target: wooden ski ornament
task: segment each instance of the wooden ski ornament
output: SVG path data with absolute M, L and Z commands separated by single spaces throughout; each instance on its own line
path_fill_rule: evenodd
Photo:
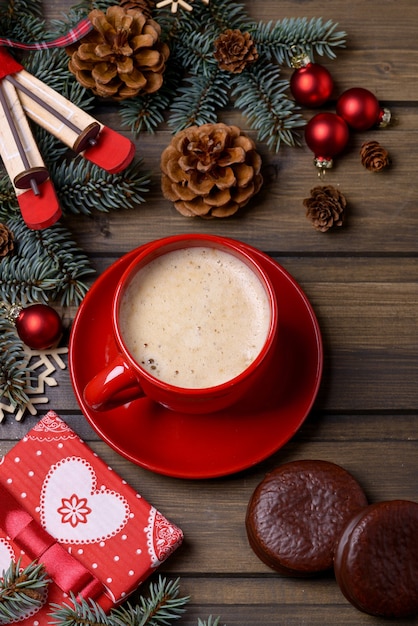
M 13 83 L 15 87 L 19 92 L 19 97 L 26 114 L 39 125 L 52 134 L 77 153 L 111 173 L 116 173 L 123 170 L 133 159 L 135 152 L 135 146 L 129 139 L 105 126 L 28 72 L 24 69 L 14 75 L 9 75 L 6 80 Z
M 26 117 L 14 86 L 3 79 L 0 83 L 0 153 L 7 172 L 12 182 L 23 218 L 30 229 L 41 229 L 50 226 L 56 222 L 61 215 L 61 209 L 48 173 L 31 131 Z

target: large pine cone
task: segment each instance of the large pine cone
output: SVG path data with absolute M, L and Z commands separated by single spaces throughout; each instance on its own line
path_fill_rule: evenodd
M 95 28 L 80 42 L 66 49 L 71 56 L 69 68 L 83 86 L 92 90 L 96 96 L 120 100 L 136 96 L 140 93 L 154 93 L 162 86 L 165 67 L 169 54 L 169 47 L 160 41 L 161 28 L 157 22 L 148 18 L 139 10 L 126 10 L 119 6 L 110 6 L 105 13 L 97 9 L 90 12 L 89 18 Z
M 249 201 L 252 196 L 260 190 L 263 181 L 261 173 L 261 158 L 256 151 L 254 142 L 242 133 L 238 127 L 218 123 L 190 127 L 176 134 L 169 145 L 163 152 L 161 157 L 162 181 L 162 190 L 164 197 L 174 202 L 175 208 L 183 215 L 189 217 L 226 217 L 234 214 Z
M 258 53 L 254 43 L 249 33 L 238 30 L 228 29 L 217 38 L 214 43 L 215 47 L 214 56 L 218 63 L 219 68 L 234 73 L 240 73 L 250 64 L 254 62 L 258 59 Z

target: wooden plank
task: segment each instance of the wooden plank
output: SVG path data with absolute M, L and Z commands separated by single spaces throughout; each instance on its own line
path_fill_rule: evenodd
M 261 3 L 245 3 L 254 19 L 266 21 L 295 17 L 320 17 L 338 22 L 338 28 L 347 32 L 347 48 L 337 51 L 337 60 L 315 58 L 331 71 L 336 84 L 332 98 L 324 110 L 334 111 L 337 95 L 350 86 L 366 86 L 392 111 L 392 124 L 386 129 L 351 134 L 346 151 L 335 160 L 334 168 L 320 181 L 312 164 L 313 153 L 302 143 L 300 148 L 283 147 L 278 154 L 272 154 L 261 141 L 256 143 L 263 160 L 264 186 L 258 195 L 235 217 L 225 220 L 190 220 L 183 217 L 161 196 L 159 160 L 172 135 L 164 124 L 154 135 L 142 134 L 135 140 L 137 158 L 143 158 L 143 172 L 150 172 L 151 186 L 145 203 L 130 211 L 95 213 L 92 217 L 66 216 L 65 221 L 78 244 L 87 252 L 99 274 L 124 253 L 155 238 L 182 232 L 208 232 L 240 239 L 267 252 L 295 277 L 311 302 L 323 333 L 325 361 L 322 385 L 312 411 L 296 435 L 280 450 L 254 467 L 233 476 L 210 480 L 180 480 L 153 473 L 127 461 L 102 441 L 89 425 L 76 404 L 67 369 L 59 374 L 59 386 L 46 390 L 50 401 L 46 408 L 54 408 L 100 456 L 146 498 L 185 530 L 185 545 L 155 573 L 181 578 L 181 593 L 192 598 L 181 624 L 192 626 L 212 613 L 228 626 L 325 626 L 364 626 L 388 622 L 356 611 L 343 597 L 331 573 L 317 579 L 299 580 L 283 578 L 264 565 L 249 548 L 245 528 L 245 511 L 252 492 L 267 472 L 288 461 L 305 458 L 321 458 L 345 466 L 362 484 L 370 502 L 399 498 L 418 500 L 416 477 L 418 430 L 416 424 L 418 400 L 417 372 L 418 236 L 418 188 L 416 184 L 418 127 L 416 68 L 418 64 L 417 33 L 418 3 L 414 0 L 376 2 L 307 0 L 302 2 L 267 0 Z M 345 227 L 328 233 L 317 233 L 306 219 L 303 201 L 318 184 L 331 184 L 341 190 L 349 201 Z M 389 150 L 392 166 L 376 175 L 365 170 L 360 163 L 359 150 L 365 140 L 376 140 Z M 0 427 L 0 454 L 6 453 L 39 419 L 28 415 L 20 424 L 8 416 Z M 104 103 L 98 107 L 97 120 L 127 135 L 114 104 Z M 218 114 L 225 123 L 236 124 L 256 139 L 246 119 L 231 105 Z M 71 4 L 66 0 L 55 0 L 46 6 L 48 16 L 59 18 Z M 396 620 L 398 626 L 418 624 L 418 619 Z M 69 323 L 76 310 L 65 310 L 65 323 Z M 306 121 L 316 112 L 303 110 Z M 283 68 L 283 76 L 289 76 L 292 70 Z
M 197 218 L 186 218 L 177 213 L 172 203 L 162 198 L 160 187 L 159 161 L 161 152 L 170 141 L 171 133 L 159 130 L 157 137 L 144 135 L 136 141 L 138 158 L 143 158 L 143 173 L 152 172 L 150 192 L 144 196 L 145 202 L 133 210 L 122 210 L 109 213 L 95 213 L 92 218 L 69 217 L 66 222 L 74 232 L 80 245 L 94 253 L 124 252 L 152 239 L 180 232 L 207 232 L 229 235 L 267 250 L 283 253 L 363 253 L 376 252 L 394 254 L 415 253 L 418 234 L 418 220 L 415 208 L 418 201 L 417 185 L 409 184 L 411 174 L 418 166 L 418 154 L 415 148 L 418 137 L 413 128 L 418 127 L 417 115 L 410 115 L 404 120 L 402 108 L 395 107 L 393 112 L 396 119 L 394 126 L 388 129 L 357 134 L 351 138 L 346 152 L 335 160 L 334 168 L 327 172 L 323 181 L 319 180 L 313 162 L 313 153 L 305 146 L 298 148 L 283 147 L 277 155 L 271 153 L 262 145 L 257 145 L 263 160 L 264 184 L 262 190 L 236 216 L 208 221 Z M 305 215 L 303 200 L 309 196 L 312 188 L 328 183 L 339 189 L 347 199 L 346 221 L 343 227 L 327 233 L 320 233 L 314 230 Z M 393 164 L 378 174 L 369 172 L 360 164 L 359 149 L 365 140 L 377 140 L 388 150 Z M 231 116 L 231 123 L 236 121 L 235 116 Z

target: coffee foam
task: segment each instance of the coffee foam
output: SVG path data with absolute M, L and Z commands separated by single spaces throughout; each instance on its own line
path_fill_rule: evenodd
M 247 368 L 259 354 L 265 342 L 269 329 L 271 317 L 269 298 L 263 285 L 258 277 L 248 265 L 230 253 L 209 247 L 192 247 L 169 252 L 155 259 L 137 273 L 124 293 L 120 308 L 119 321 L 122 337 L 131 354 L 139 364 L 153 375 L 167 383 L 184 388 L 206 388 L 221 384 L 235 377 Z

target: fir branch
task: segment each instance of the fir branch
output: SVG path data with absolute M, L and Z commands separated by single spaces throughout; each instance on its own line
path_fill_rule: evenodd
M 113 620 L 111 615 L 107 616 L 103 609 L 97 603 L 90 599 L 88 601 L 81 597 L 78 602 L 73 593 L 70 593 L 70 604 L 64 603 L 62 606 L 51 602 L 50 607 L 53 612 L 49 615 L 52 619 L 48 624 L 63 626 L 122 626 L 122 624 Z
M 85 16 L 94 9 L 98 9 L 106 12 L 107 8 L 116 4 L 114 0 L 81 0 L 79 3 L 72 7 L 74 10 L 81 11 Z
M 211 25 L 208 25 L 208 29 L 203 32 L 196 31 L 190 23 L 186 23 L 186 27 L 182 31 L 179 36 L 175 51 L 177 57 L 181 65 L 187 70 L 189 70 L 198 75 L 202 73 L 207 76 L 217 64 L 213 56 L 214 48 L 214 41 L 216 37 L 216 33 L 210 33 Z
M 163 86 L 154 94 L 146 94 L 135 98 L 127 99 L 121 102 L 119 111 L 123 125 L 129 127 L 132 133 L 137 137 L 143 130 L 153 134 L 157 128 L 165 119 L 165 114 L 181 83 L 182 75 L 182 71 L 178 64 L 173 61 L 165 70 Z
M 0 34 L 5 37 L 24 43 L 30 43 L 43 40 L 46 34 L 45 27 L 45 22 L 41 20 L 36 16 L 32 15 L 28 15 L 24 13 L 15 15 L 13 10 L 12 16 L 0 16 Z
M 11 303 L 44 302 L 48 301 L 54 289 L 56 278 L 55 274 L 56 268 L 49 263 L 49 259 L 27 257 L 16 254 L 14 255 L 5 257 L 0 264 L 0 297 L 5 301 Z
M 88 287 L 83 281 L 94 273 L 87 257 L 76 245 L 71 239 L 69 232 L 61 224 L 56 224 L 50 228 L 43 230 L 29 230 L 20 216 L 10 220 L 7 224 L 14 234 L 16 242 L 16 253 L 12 256 L 5 257 L 0 264 L 0 295 L 3 300 L 22 304 L 34 302 L 47 302 L 61 297 L 61 305 L 67 306 L 71 304 L 78 305 L 87 291 Z
M 305 123 L 294 102 L 288 98 L 287 93 L 288 81 L 280 80 L 278 66 L 268 63 L 255 65 L 242 73 L 234 76 L 233 83 L 234 87 L 231 95 L 236 98 L 235 103 L 247 117 L 253 129 L 258 130 L 258 141 L 265 141 L 270 149 L 278 152 L 282 142 L 291 146 L 300 144 L 296 129 L 302 127 Z
M 160 576 L 158 581 L 149 585 L 149 597 L 140 596 L 139 604 L 133 607 L 128 604 L 126 608 L 122 607 L 113 611 L 114 615 L 122 621 L 122 623 L 131 626 L 162 626 L 170 623 L 175 620 L 179 619 L 185 610 L 185 605 L 189 602 L 189 597 L 179 597 L 179 579 L 168 581 Z
M 0 177 L 0 221 L 4 222 L 10 217 L 19 214 L 20 209 L 18 203 L 15 192 L 10 179 L 7 174 Z
M 338 24 L 329 20 L 324 23 L 321 18 L 286 18 L 280 21 L 264 23 L 260 22 L 251 29 L 251 34 L 260 55 L 270 60 L 274 60 L 281 65 L 285 63 L 290 67 L 291 59 L 294 55 L 294 47 L 298 53 L 302 51 L 311 56 L 314 52 L 321 56 L 327 56 L 332 59 L 336 57 L 334 48 L 344 47 L 346 35 L 345 31 L 336 31 Z
M 121 102 L 120 114 L 123 125 L 129 128 L 132 133 L 137 137 L 143 131 L 154 133 L 160 124 L 164 122 L 165 117 L 164 115 L 170 105 L 171 97 L 168 93 L 164 93 L 161 88 L 157 94 L 147 94 Z
M 68 70 L 68 57 L 64 49 L 54 48 L 52 49 L 31 52 L 25 59 L 25 69 L 36 76 L 40 80 L 62 95 L 76 105 L 87 111 L 92 109 L 95 103 L 95 99 L 90 92 L 80 85 L 76 79 Z
M 42 0 L 9 0 L 6 11 L 8 15 L 17 19 L 23 15 L 38 17 L 42 17 L 43 9 L 43 5 Z
M 238 29 L 244 31 L 250 27 L 252 21 L 247 15 L 247 9 L 243 4 L 228 0 L 215 0 L 206 5 L 201 2 L 194 5 L 193 10 L 187 16 L 187 20 L 193 25 L 195 30 L 206 31 L 209 24 L 214 24 L 218 34 L 228 29 Z
M 217 120 L 217 110 L 221 107 L 226 106 L 228 102 L 229 94 L 227 81 L 229 80 L 227 73 L 220 70 L 215 65 L 212 72 L 205 75 L 199 75 L 186 78 L 185 83 L 179 89 L 179 93 L 172 103 L 171 112 L 168 122 L 175 133 L 191 125 L 201 125 L 207 123 L 215 123 Z
M 149 598 L 141 596 L 139 604 L 134 607 L 129 602 L 123 607 L 113 608 L 108 616 L 93 600 L 87 601 L 83 599 L 77 601 L 73 594 L 71 598 L 71 604 L 66 603 L 62 605 L 52 604 L 52 624 L 59 626 L 78 626 L 82 624 L 88 626 L 164 626 L 180 618 L 190 597 L 179 597 L 179 579 L 172 581 L 160 577 L 157 583 L 149 585 Z
M 213 617 L 211 614 L 208 619 L 209 620 L 202 621 L 199 617 L 198 620 L 198 626 L 219 626 L 220 622 L 220 617 L 214 618 Z
M 119 174 L 110 174 L 94 164 L 85 160 L 80 158 L 54 166 L 50 166 L 51 177 L 53 180 L 63 208 L 73 214 L 91 215 L 93 210 L 104 212 L 109 212 L 110 210 L 131 209 L 144 202 L 143 194 L 148 192 L 149 178 L 141 173 L 142 160 L 133 163 Z
M 0 317 L 0 333 L 1 339 L 0 362 L 0 400 L 4 398 L 14 406 L 19 405 L 24 405 L 30 400 L 25 390 L 27 386 L 27 377 L 30 372 L 26 365 L 26 358 L 24 351 L 23 343 L 17 335 L 12 324 L 5 318 Z
M 46 574 L 42 564 L 32 563 L 22 570 L 20 558 L 16 563 L 12 562 L 0 580 L 0 624 L 10 624 L 10 622 L 27 616 L 28 612 L 41 607 L 46 598 L 47 586 L 50 581 Z

